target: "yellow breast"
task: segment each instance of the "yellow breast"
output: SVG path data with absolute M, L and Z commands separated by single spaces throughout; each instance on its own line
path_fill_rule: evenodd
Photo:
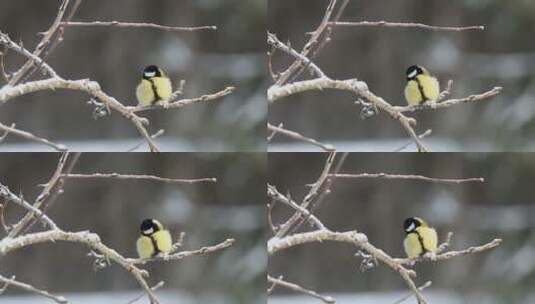
M 156 232 L 149 236 L 140 236 L 137 241 L 136 246 L 138 254 L 140 258 L 148 258 L 153 257 L 160 254 L 166 255 L 171 251 L 172 247 L 172 239 L 171 235 L 168 230 L 161 230 Z
M 437 101 L 440 94 L 440 87 L 439 83 L 437 79 L 431 76 L 425 75 L 418 75 L 415 80 L 411 80 L 407 82 L 405 89 L 405 97 L 409 105 L 418 105 L 425 102 L 433 103 Z
M 162 230 L 153 234 L 152 236 L 155 240 L 159 251 L 164 254 L 166 254 L 170 252 L 172 248 L 172 239 L 170 234 L 168 230 Z
M 137 241 L 136 246 L 137 252 L 140 258 L 149 258 L 153 256 L 155 252 L 153 244 L 151 238 L 150 238 L 146 236 L 140 236 Z
M 422 255 L 427 252 L 435 252 L 437 249 L 438 237 L 435 229 L 428 227 L 418 227 L 415 231 L 406 235 L 404 242 L 404 247 L 406 255 L 410 258 L 414 258 Z
M 136 89 L 136 95 L 139 105 L 145 106 L 149 106 L 153 104 L 154 101 L 155 103 L 155 96 L 151 82 L 145 79 L 142 79 Z
M 411 233 L 406 235 L 404 242 L 404 247 L 406 255 L 410 258 L 414 258 L 420 256 L 423 252 L 420 242 L 416 233 Z
M 159 100 L 164 102 L 168 102 L 172 94 L 172 84 L 169 78 L 159 77 L 155 77 L 151 79 L 153 83 L 157 93 L 160 99 Z

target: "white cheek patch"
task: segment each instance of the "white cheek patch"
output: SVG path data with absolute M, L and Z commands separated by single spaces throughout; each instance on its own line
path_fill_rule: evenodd
M 156 74 L 156 72 L 147 72 L 143 75 L 145 75 L 145 77 L 154 77 Z
M 406 231 L 408 232 L 412 231 L 416 228 L 414 223 L 411 223 L 409 227 L 408 227 Z
M 408 78 L 413 78 L 417 76 L 418 72 L 419 71 L 415 70 L 414 71 L 409 74 L 408 73 Z
M 148 235 L 153 233 L 154 231 L 154 229 L 152 228 L 146 230 L 144 230 L 143 233 Z

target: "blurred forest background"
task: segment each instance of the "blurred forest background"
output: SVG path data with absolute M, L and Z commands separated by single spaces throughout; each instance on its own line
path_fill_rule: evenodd
M 265 39 L 266 1 L 212 0 L 92 0 L 83 2 L 73 21 L 97 21 L 149 22 L 172 26 L 217 25 L 218 31 L 170 32 L 148 29 L 92 27 L 66 29 L 63 43 L 46 59 L 60 75 L 72 79 L 90 78 L 99 82 L 105 91 L 127 105 L 137 105 L 134 92 L 144 67 L 153 63 L 163 67 L 177 85 L 180 78 L 186 80 L 185 97 L 193 97 L 216 92 L 228 86 L 236 86 L 235 92 L 221 100 L 168 111 L 152 111 L 142 114 L 151 120 L 151 131 L 165 129 L 167 133 L 156 141 L 164 151 L 256 151 L 265 149 L 265 119 L 267 111 L 264 82 L 265 68 Z M 126 151 L 142 140 L 130 122 L 116 114 L 95 121 L 92 117 L 93 107 L 86 104 L 88 97 L 77 92 L 60 91 L 54 92 L 47 91 L 24 96 L 3 106 L 0 112 L 0 121 L 5 124 L 17 123 L 17 127 L 56 142 L 67 144 L 72 150 L 95 151 Z M 40 37 L 38 33 L 46 30 L 55 18 L 60 1 L 0 0 L 0 30 L 8 34 L 16 42 L 22 41 L 25 47 L 33 50 Z M 0 147 L 3 151 L 42 150 L 49 149 L 11 135 Z M 11 50 L 5 60 L 7 71 L 15 71 L 25 60 Z
M 331 193 L 315 213 L 326 226 L 335 231 L 357 230 L 366 234 L 372 243 L 395 257 L 405 257 L 402 244 L 404 236 L 402 227 L 404 219 L 411 216 L 421 216 L 437 229 L 440 240 L 444 240 L 448 232 L 454 232 L 451 249 L 458 250 L 488 242 L 495 238 L 503 238 L 504 242 L 500 247 L 487 252 L 460 257 L 445 262 L 416 264 L 418 276 L 416 284 L 421 285 L 430 279 L 433 285 L 423 292 L 431 304 L 484 303 L 534 303 L 535 295 L 532 287 L 535 281 L 535 193 L 532 182 L 535 178 L 535 154 L 453 154 L 445 153 L 421 154 L 382 154 L 360 153 L 349 155 L 339 173 L 372 173 L 419 174 L 432 177 L 447 178 L 484 177 L 485 183 L 466 183 L 458 185 L 437 184 L 419 181 L 367 179 L 339 179 L 334 181 Z M 336 298 L 340 304 L 355 303 L 392 303 L 408 294 L 406 286 L 398 275 L 382 265 L 362 274 L 359 269 L 361 259 L 354 257 L 355 250 L 347 245 L 326 242 L 297 247 L 269 258 L 269 274 L 276 277 L 283 273 L 286 280 Z M 295 200 L 300 200 L 310 189 L 304 185 L 315 182 L 324 165 L 327 154 L 270 153 L 268 180 L 283 193 L 289 192 Z M 320 301 L 278 288 L 269 302 L 274 304 L 293 303 L 319 303 Z M 287 219 L 289 210 L 279 205 L 274 210 L 274 219 Z M 412 298 L 406 303 L 416 303 Z
M 428 67 L 444 87 L 449 79 L 454 80 L 452 98 L 465 97 L 488 90 L 495 86 L 504 86 L 504 92 L 492 100 L 470 105 L 462 105 L 439 111 L 426 111 L 417 113 L 419 134 L 431 128 L 434 134 L 425 140 L 433 151 L 525 151 L 534 149 L 535 119 L 535 43 L 533 36 L 535 29 L 535 1 L 465 0 L 459 1 L 379 0 L 375 1 L 350 1 L 340 21 L 365 21 L 418 22 L 440 26 L 485 25 L 486 31 L 440 32 L 412 29 L 369 27 L 335 27 L 330 41 L 314 62 L 329 76 L 335 79 L 357 78 L 366 81 L 372 91 L 395 105 L 406 105 L 403 95 L 406 68 L 414 63 Z M 350 94 L 327 90 L 296 95 L 270 107 L 268 120 L 277 126 L 282 121 L 285 127 L 323 142 L 334 144 L 340 150 L 365 151 L 393 151 L 409 141 L 398 123 L 383 114 L 370 119 L 362 120 Z M 283 42 L 289 41 L 293 47 L 300 50 L 310 36 L 304 34 L 315 29 L 323 17 L 328 0 L 292 1 L 268 0 L 268 28 Z M 271 147 L 273 151 L 318 150 L 314 147 L 278 136 Z M 279 71 L 288 66 L 292 59 L 278 51 L 274 59 L 275 69 Z
M 265 155 L 258 153 L 239 154 L 198 153 L 194 154 L 163 154 L 156 156 L 145 154 L 83 154 L 72 173 L 116 172 L 126 174 L 149 174 L 174 178 L 216 177 L 218 182 L 187 185 L 145 181 L 132 181 L 104 179 L 86 180 L 70 179 L 66 181 L 64 192 L 47 213 L 62 228 L 69 231 L 89 230 L 99 234 L 104 243 L 128 257 L 136 257 L 135 245 L 141 220 L 152 217 L 160 219 L 176 238 L 181 231 L 187 232 L 182 250 L 190 250 L 218 243 L 228 238 L 236 238 L 234 246 L 222 251 L 202 257 L 193 257 L 173 262 L 148 264 L 144 267 L 152 273 L 148 281 L 154 285 L 163 279 L 166 283 L 157 293 L 162 295 L 162 303 L 265 303 L 265 273 L 267 261 L 265 246 Z M 120 267 L 113 265 L 95 273 L 92 268 L 93 259 L 86 256 L 88 250 L 83 245 L 58 243 L 32 246 L 1 258 L 2 276 L 16 275 L 17 279 L 58 294 L 68 296 L 75 303 L 96 303 L 127 302 L 142 293 L 136 281 Z M 26 199 L 32 201 L 41 190 L 38 186 L 48 180 L 56 166 L 59 154 L 5 154 L 0 154 L 0 181 L 16 193 L 22 193 Z M 16 288 L 9 288 L 0 299 L 1 303 L 31 303 L 43 298 L 35 298 Z M 22 210 L 9 203 L 5 212 L 9 223 L 13 223 Z M 100 296 L 100 300 L 89 301 L 89 295 Z

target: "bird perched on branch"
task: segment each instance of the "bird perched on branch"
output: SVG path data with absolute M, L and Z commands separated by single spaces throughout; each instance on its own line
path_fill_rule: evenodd
M 413 217 L 405 219 L 403 226 L 406 234 L 404 242 L 404 248 L 406 253 L 409 258 L 415 258 L 425 254 L 429 252 L 434 253 L 437 249 L 438 237 L 435 229 L 428 226 L 428 224 L 422 219 L 418 217 Z
M 407 82 L 405 89 L 405 97 L 409 105 L 419 105 L 425 103 L 434 103 L 438 100 L 440 93 L 440 86 L 438 80 L 430 74 L 428 70 L 421 66 L 413 65 L 408 68 L 406 72 Z
M 173 245 L 171 235 L 168 230 L 165 230 L 162 224 L 158 221 L 154 219 L 145 219 L 141 224 L 140 228 L 141 232 L 141 235 L 138 239 L 136 245 L 138 254 L 140 258 L 147 258 L 154 257 L 160 255 L 167 255 L 171 250 Z
M 136 96 L 140 106 L 149 106 L 159 102 L 164 104 L 167 103 L 172 95 L 172 83 L 163 70 L 155 65 L 151 65 L 146 67 L 143 72 L 142 78 L 136 89 Z

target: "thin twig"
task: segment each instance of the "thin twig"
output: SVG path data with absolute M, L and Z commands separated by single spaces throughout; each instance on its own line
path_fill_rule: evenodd
M 11 229 L 11 227 L 6 223 L 4 214 L 6 206 L 2 203 L 0 203 L 0 224 L 1 226 L 7 234 Z M 1 295 L 1 291 L 0 293 Z
M 57 73 L 42 59 L 20 45 L 11 40 L 7 34 L 0 32 L 0 44 L 2 44 L 6 47 L 15 51 L 32 61 L 36 64 L 40 66 L 52 77 L 58 77 Z
M 70 156 L 70 153 L 66 152 L 61 155 L 58 161 L 58 163 L 54 172 L 51 177 L 47 183 L 43 185 L 43 189 L 36 199 L 33 205 L 36 208 L 42 210 L 42 214 L 36 217 L 31 214 L 26 215 L 14 228 L 20 228 L 23 234 L 24 233 L 29 230 L 36 222 L 40 220 L 45 213 L 48 208 L 50 202 L 53 202 L 59 194 L 63 193 L 63 187 L 64 183 L 62 179 L 60 178 L 62 173 L 64 172 L 64 168 Z M 75 163 L 80 153 L 77 153 L 74 161 Z M 72 169 L 71 165 L 68 170 Z M 12 238 L 16 233 L 11 235 Z M 21 223 L 21 227 L 17 226 Z
M 144 264 L 149 262 L 168 261 L 174 261 L 183 259 L 187 257 L 196 256 L 200 256 L 210 254 L 230 247 L 235 243 L 235 239 L 230 238 L 216 245 L 203 247 L 199 249 L 195 250 L 187 251 L 183 251 L 168 255 L 164 255 L 151 258 L 144 259 L 138 258 L 140 259 L 127 259 L 129 263 L 134 264 Z
M 436 255 L 426 255 L 411 259 L 409 258 L 400 258 L 394 259 L 397 263 L 402 264 L 406 264 L 411 265 L 415 263 L 415 262 L 430 261 L 434 262 L 439 261 L 448 260 L 452 258 L 485 251 L 492 249 L 499 246 L 504 240 L 497 238 L 483 245 L 477 246 L 473 246 L 463 250 L 457 251 L 450 251 L 446 252 Z
M 129 301 L 127 304 L 131 304 L 135 303 L 141 299 L 147 294 L 143 293 L 137 297 Z M 152 287 L 151 288 L 152 291 L 155 291 L 160 288 L 164 286 L 165 284 L 165 282 L 164 281 L 160 281 L 159 283 Z
M 56 34 L 60 26 L 60 22 L 61 22 L 68 7 L 70 3 L 70 0 L 63 0 L 59 7 L 58 12 L 52 24 L 46 32 L 45 31 L 43 37 L 32 54 L 34 57 L 38 57 L 46 50 L 52 39 Z M 9 82 L 9 86 L 15 86 L 27 73 L 36 63 L 39 65 L 43 62 L 35 62 L 35 59 L 31 58 L 16 72 L 13 75 Z
M 305 65 L 308 65 L 311 70 L 319 77 L 325 77 L 325 75 L 321 69 L 309 59 L 289 46 L 285 44 L 278 39 L 275 34 L 268 32 L 268 43 L 274 47 L 281 50 L 290 55 L 296 58 L 301 60 Z
M 71 179 L 107 179 L 130 180 L 147 180 L 168 183 L 186 184 L 203 183 L 208 182 L 213 183 L 217 182 L 217 178 L 206 178 L 188 179 L 184 179 L 166 178 L 157 176 L 149 175 L 134 175 L 114 173 L 103 173 L 81 174 L 74 174 L 62 174 L 61 177 Z
M 330 303 L 328 304 L 336 303 L 335 299 L 329 296 L 323 296 L 312 290 L 304 288 L 297 284 L 286 281 L 280 278 L 275 278 L 269 275 L 268 276 L 268 282 L 272 283 L 274 287 L 275 286 L 279 286 L 290 289 L 294 291 L 306 294 L 318 299 L 319 299 L 325 303 Z
M 0 143 L 1 143 L 6 139 L 10 132 L 8 131 L 10 130 L 5 130 L 3 135 L 1 136 L 0 137 Z M 16 125 L 14 122 L 10 127 L 10 128 L 14 128 Z
M 232 93 L 235 89 L 235 87 L 228 87 L 220 91 L 212 94 L 205 95 L 195 98 L 183 99 L 171 102 L 167 104 L 159 105 L 144 106 L 126 107 L 133 113 L 151 110 L 164 110 L 181 108 L 189 105 L 203 102 L 207 102 L 216 100 L 226 96 Z
M 272 132 L 268 135 L 267 140 L 268 143 L 271 142 L 272 139 L 276 136 L 278 132 L 275 130 L 269 130 Z M 284 126 L 284 124 L 283 123 L 279 123 L 278 128 L 283 128 Z M 268 122 L 268 131 L 269 129 L 270 124 Z
M 398 22 L 376 21 L 361 21 L 359 22 L 332 22 L 328 23 L 332 26 L 347 27 L 377 27 L 400 28 L 412 28 L 429 30 L 436 31 L 451 31 L 458 32 L 462 31 L 479 30 L 477 31 L 485 30 L 485 26 L 469 26 L 457 27 L 437 26 L 433 26 L 420 23 L 402 23 Z
M 273 185 L 268 184 L 268 197 L 272 198 L 272 199 L 282 203 L 294 209 L 301 214 L 302 217 L 306 218 L 315 226 L 319 229 L 325 229 L 325 226 L 310 212 L 296 203 L 291 199 L 289 197 L 285 196 L 278 191 Z
M 277 79 L 276 84 L 278 86 L 284 85 L 302 66 L 302 58 L 306 58 L 313 49 L 320 41 L 319 39 L 322 35 L 327 27 L 330 20 L 333 12 L 337 3 L 337 0 L 330 0 L 325 11 L 325 13 L 320 24 L 313 33 L 308 41 L 303 48 L 301 52 L 302 57 L 297 59 L 291 64 L 289 68 L 282 72 L 279 78 Z
M 128 28 L 147 28 L 165 31 L 180 32 L 185 31 L 192 32 L 190 31 L 213 30 L 217 30 L 217 26 L 204 26 L 184 27 L 168 26 L 160 25 L 152 23 L 133 23 L 129 22 L 109 21 L 94 21 L 92 22 L 62 22 L 59 24 L 63 27 L 105 27 Z
M 165 134 L 165 130 L 164 129 L 160 129 L 155 134 L 151 135 L 151 139 L 155 139 Z M 127 152 L 133 152 L 137 150 L 139 148 L 145 144 L 145 141 L 142 141 L 135 146 L 128 150 Z
M 411 293 L 397 301 L 392 304 L 399 304 L 407 300 L 413 296 L 415 294 L 411 292 Z M 426 288 L 430 287 L 432 285 L 432 281 L 427 281 L 427 282 L 422 285 L 423 286 L 418 287 L 418 290 L 421 291 L 425 289 Z
M 422 139 L 432 134 L 432 130 L 430 128 L 423 133 L 419 135 L 418 136 L 419 139 Z M 414 142 L 410 141 L 404 145 L 399 148 L 398 148 L 392 152 L 400 152 L 404 150 L 408 147 Z
M 57 303 L 64 304 L 68 303 L 68 301 L 62 296 L 56 296 L 44 290 L 38 289 L 29 284 L 25 283 L 15 280 L 15 279 L 14 275 L 12 278 L 7 278 L 1 275 L 0 276 L 0 282 L 6 283 L 6 287 L 11 286 L 13 286 L 30 292 L 38 294 L 54 301 Z
M 429 182 L 440 183 L 459 184 L 469 182 L 483 182 L 486 180 L 480 177 L 478 178 L 451 179 L 439 178 L 433 178 L 420 175 L 413 175 L 379 173 L 371 173 L 349 174 L 340 173 L 336 174 L 330 174 L 329 176 L 334 178 L 345 179 L 373 178 L 386 179 L 391 179 L 414 180 L 419 180 Z
M 285 129 L 281 127 L 275 126 L 269 123 L 268 124 L 268 130 L 274 132 L 271 136 L 272 139 L 274 135 L 279 133 L 291 138 L 309 143 L 318 147 L 328 152 L 335 151 L 335 147 L 332 146 L 328 144 L 324 144 L 314 139 L 306 137 L 294 131 L 292 131 Z
M 16 124 L 12 124 L 12 126 L 8 126 L 0 123 L 0 130 L 2 130 L 6 133 L 0 138 L 0 142 L 9 134 L 17 135 L 17 136 L 33 141 L 46 145 L 52 148 L 57 151 L 67 151 L 67 147 L 61 144 L 57 144 L 50 141 L 44 138 L 39 137 L 29 132 L 23 131 L 15 128 L 14 125 Z
M 483 93 L 471 95 L 467 97 L 458 99 L 451 99 L 435 103 L 426 103 L 421 105 L 409 106 L 398 106 L 392 108 L 399 113 L 409 112 L 413 112 L 425 110 L 432 110 L 443 109 L 448 108 L 452 106 L 461 104 L 478 102 L 488 100 L 498 95 L 502 92 L 503 88 L 501 87 L 495 87 L 490 90 Z
M 3 197 L 5 201 L 14 203 L 20 206 L 29 211 L 28 215 L 30 214 L 40 217 L 41 221 L 47 226 L 53 229 L 57 228 L 56 224 L 47 216 L 40 210 L 19 196 L 10 191 L 8 187 L 0 183 L 0 197 Z M 11 229 L 10 234 L 12 233 L 13 229 Z
M 336 152 L 330 152 L 326 160 L 322 171 L 316 181 L 312 186 L 308 193 L 305 196 L 300 205 L 301 208 L 306 209 L 313 203 L 314 199 L 320 195 L 320 190 L 323 186 L 328 176 L 330 169 L 334 162 L 336 156 Z M 281 225 L 279 230 L 274 237 L 280 238 L 288 234 L 294 225 L 302 218 L 300 212 L 295 212 L 285 223 Z

